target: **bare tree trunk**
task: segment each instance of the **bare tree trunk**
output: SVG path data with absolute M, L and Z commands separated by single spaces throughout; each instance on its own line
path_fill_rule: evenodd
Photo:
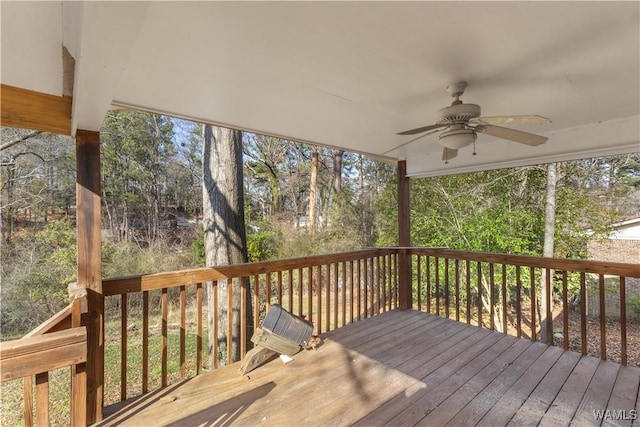
M 342 188 L 342 163 L 344 152 L 344 150 L 332 149 L 333 158 L 332 169 L 331 187 L 327 189 L 327 193 L 326 202 L 324 206 L 323 223 L 323 227 L 328 227 L 330 223 L 330 219 L 334 200 L 334 196 L 341 192 Z
M 319 152 L 314 148 L 312 153 L 311 164 L 310 188 L 309 213 L 309 233 L 311 237 L 315 236 L 316 229 L 317 207 L 317 182 L 318 168 Z
M 342 189 L 342 163 L 344 152 L 344 150 L 339 150 L 336 149 L 332 150 L 333 156 L 333 191 L 338 194 Z
M 557 163 L 547 163 L 546 185 L 545 208 L 545 223 L 544 232 L 543 257 L 553 257 L 554 253 L 554 238 L 556 205 Z M 547 343 L 552 343 L 553 337 L 546 334 L 547 323 L 553 319 L 547 319 L 547 312 L 553 313 L 553 288 L 552 283 L 549 284 L 550 288 L 548 294 L 546 291 L 546 269 L 542 269 L 540 281 L 540 289 L 541 293 L 540 304 L 538 308 L 540 316 L 540 333 L 541 341 Z M 546 310 L 548 306 L 551 310 Z M 552 272 L 551 277 L 554 277 Z
M 244 220 L 242 150 L 242 132 L 204 125 L 203 161 L 203 225 L 205 233 L 206 266 L 226 265 L 247 262 L 246 237 Z M 218 295 L 218 319 L 213 319 L 213 313 L 209 309 L 209 342 L 210 366 L 215 368 L 215 357 L 224 365 L 240 359 L 240 312 L 242 279 L 235 279 L 229 283 L 225 280 L 217 281 Z M 232 309 L 231 349 L 227 349 L 228 319 L 228 292 L 232 292 Z M 213 287 L 210 282 L 207 286 L 208 307 L 212 307 L 214 299 Z M 218 355 L 212 354 L 212 344 L 216 340 L 218 344 Z M 218 337 L 213 336 L 213 322 L 217 322 Z M 227 360 L 227 354 L 231 354 L 231 360 Z M 247 291 L 249 302 L 251 298 Z

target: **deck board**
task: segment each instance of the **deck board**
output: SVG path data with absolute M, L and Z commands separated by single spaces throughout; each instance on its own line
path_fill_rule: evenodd
M 544 344 L 529 342 L 530 346 L 491 383 L 486 387 L 460 411 L 456 415 L 451 421 L 447 423 L 447 426 L 460 426 L 475 425 L 496 403 L 506 392 L 538 358 L 546 348 Z
M 428 425 L 538 425 L 599 425 L 593 414 L 593 409 L 626 410 L 629 416 L 638 405 L 640 390 L 640 369 L 627 367 L 483 329 L 420 312 L 394 310 L 323 334 L 324 344 L 317 350 L 304 351 L 295 356 L 293 362 L 285 365 L 277 359 L 244 376 L 238 374 L 239 363 L 210 372 L 113 407 L 100 426 L 131 425 L 195 426 L 230 425 Z M 630 420 L 605 420 L 604 425 L 632 425 Z

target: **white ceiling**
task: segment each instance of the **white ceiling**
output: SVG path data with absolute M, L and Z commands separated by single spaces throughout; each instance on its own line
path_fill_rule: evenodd
M 640 2 L 196 2 L 1 2 L 2 56 L 1 83 L 61 95 L 62 70 L 61 47 L 66 46 L 76 60 L 72 129 L 98 130 L 110 105 L 130 106 L 171 115 L 370 154 L 391 161 L 406 159 L 409 176 L 428 176 L 640 151 Z M 435 112 L 452 102 L 444 87 L 459 79 L 469 82 L 462 101 L 481 105 L 483 115 L 539 114 L 553 119 L 550 125 L 521 126 L 517 128 L 550 137 L 545 145 L 532 147 L 479 135 L 474 156 L 469 146 L 445 166 L 435 133 L 396 150 L 392 148 L 412 139 L 395 133 L 436 122 Z

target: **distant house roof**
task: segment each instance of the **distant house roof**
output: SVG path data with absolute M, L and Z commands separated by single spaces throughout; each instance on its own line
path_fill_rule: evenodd
M 620 240 L 640 240 L 640 216 L 632 218 L 617 223 L 611 224 L 610 227 L 612 230 L 611 234 L 609 235 L 609 239 Z

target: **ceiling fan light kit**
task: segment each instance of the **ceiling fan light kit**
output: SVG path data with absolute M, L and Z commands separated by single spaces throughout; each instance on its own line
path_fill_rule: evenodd
M 467 86 L 467 82 L 456 82 L 448 86 L 447 90 L 454 99 L 450 106 L 438 110 L 436 114 L 437 120 L 436 124 L 413 129 L 398 133 L 398 135 L 413 135 L 429 131 L 424 137 L 441 128 L 445 128 L 439 135 L 439 143 L 444 147 L 443 158 L 445 162 L 457 156 L 457 150 L 476 142 L 478 132 L 519 143 L 532 146 L 540 145 L 547 141 L 546 137 L 499 126 L 495 124 L 545 124 L 551 122 L 548 118 L 537 115 L 499 116 L 481 117 L 481 109 L 479 105 L 473 104 L 465 104 L 459 99 Z M 404 143 L 390 151 L 401 147 L 422 138 L 422 136 Z
M 450 125 L 450 129 L 439 134 L 439 141 L 442 146 L 452 149 L 459 149 L 474 143 L 477 137 L 476 132 L 472 129 L 465 128 L 464 125 L 459 124 Z

